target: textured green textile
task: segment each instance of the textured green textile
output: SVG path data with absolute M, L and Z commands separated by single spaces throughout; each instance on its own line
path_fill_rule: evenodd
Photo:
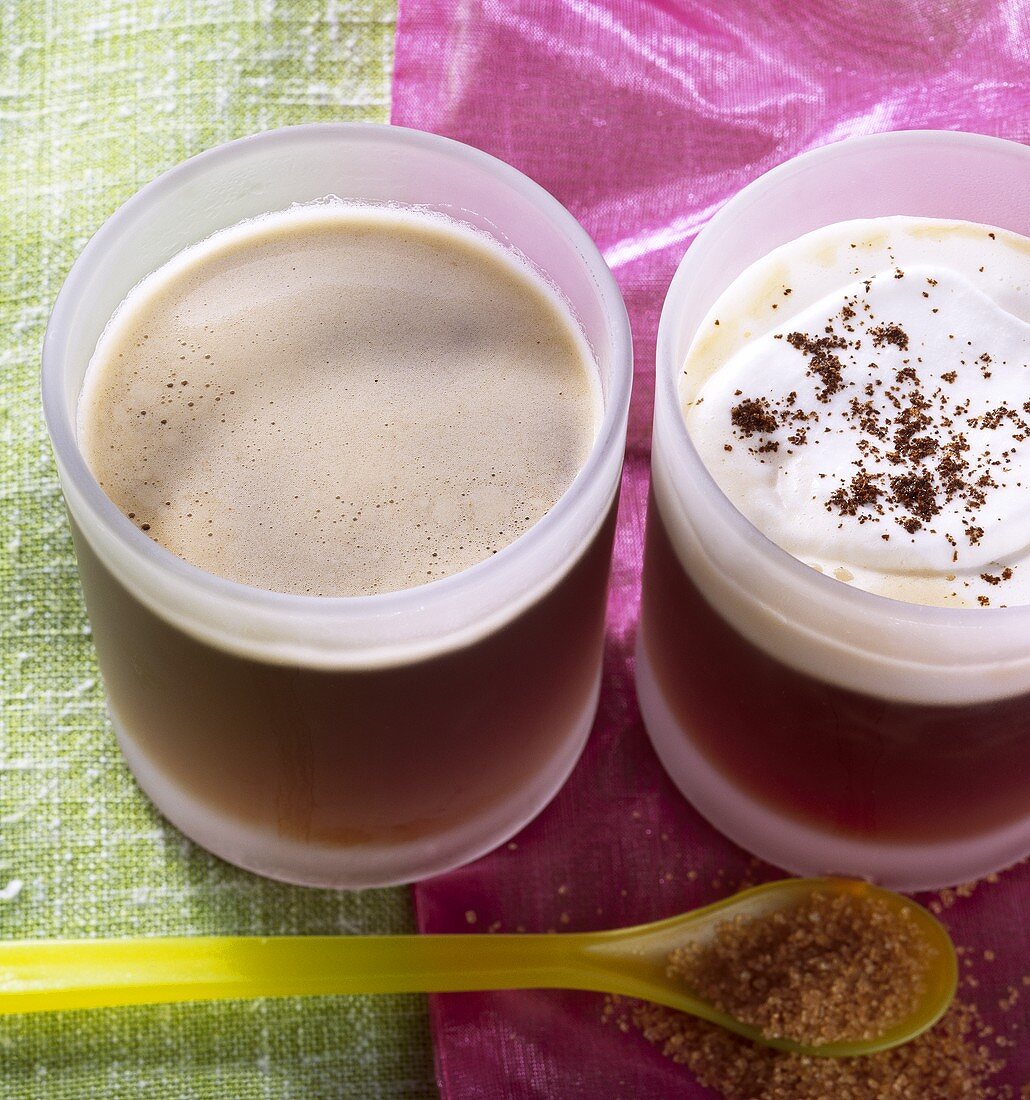
M 39 351 L 47 314 L 68 267 L 89 236 L 116 206 L 156 174 L 193 153 L 240 135 L 291 122 L 387 118 L 394 23 L 394 0 L 0 0 L 0 804 L 0 937 L 113 936 L 165 933 L 307 933 L 407 931 L 411 917 L 406 890 L 352 895 L 296 889 L 265 882 L 204 855 L 155 815 L 122 764 L 108 723 L 37 393 Z M 420 998 L 323 999 L 111 1010 L 35 1017 L 0 1017 L 0 1099 L 140 1097 L 312 1098 L 433 1096 L 432 1067 L 424 1005 Z

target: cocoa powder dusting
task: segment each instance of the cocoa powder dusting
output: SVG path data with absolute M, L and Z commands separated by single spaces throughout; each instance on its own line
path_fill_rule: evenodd
M 763 399 L 746 399 L 731 409 L 731 422 L 746 439 L 756 434 L 763 434 L 767 435 L 775 433 L 779 424 L 771 409 L 768 400 Z
M 874 346 L 880 347 L 887 343 L 903 350 L 908 350 L 909 344 L 909 337 L 899 324 L 886 324 L 869 329 Z
M 858 457 L 853 463 L 858 472 L 845 476 L 832 470 L 819 476 L 828 482 L 824 506 L 843 521 L 898 524 L 909 536 L 926 528 L 949 543 L 954 561 L 959 561 L 959 533 L 971 547 L 979 543 L 985 531 L 977 520 L 992 491 L 1004 487 L 1004 474 L 1012 452 L 972 454 L 964 429 L 996 430 L 1006 424 L 1017 443 L 1030 438 L 1030 400 L 1013 409 L 1002 403 L 977 417 L 970 414 L 970 401 L 956 405 L 948 399 L 944 386 L 924 378 L 918 366 L 922 361 L 901 323 L 877 322 L 867 298 L 874 280 L 868 278 L 817 334 L 798 331 L 775 334 L 806 359 L 806 373 L 817 380 L 815 399 L 825 405 L 832 396 L 853 387 L 857 390 L 843 411 L 831 412 L 817 435 L 811 429 L 822 420 L 818 406 L 806 409 L 794 390 L 780 398 L 745 396 L 730 411 L 731 429 L 738 438 L 763 437 L 764 442 L 749 451 L 760 460 L 780 450 L 780 440 L 772 439 L 781 428 L 791 449 L 817 444 L 820 435 L 830 431 L 855 433 Z M 894 354 L 910 352 L 889 370 L 860 353 L 863 339 Z M 945 507 L 958 503 L 964 516 L 961 532 L 930 527 Z M 988 377 L 993 356 L 976 348 L 963 363 L 972 362 Z M 957 381 L 959 372 L 950 369 L 938 377 L 949 385 Z M 938 280 L 928 278 L 923 296 L 931 298 Z M 882 468 L 874 474 L 866 467 L 873 460 Z M 1007 580 L 1004 568 L 997 575 Z
M 824 402 L 842 388 L 843 366 L 839 359 L 832 350 L 847 347 L 847 341 L 831 334 L 818 337 L 814 337 L 798 332 L 792 332 L 785 337 L 789 344 L 804 355 L 809 358 L 809 373 L 818 376 L 822 383 L 822 389 L 817 395 L 818 399 Z

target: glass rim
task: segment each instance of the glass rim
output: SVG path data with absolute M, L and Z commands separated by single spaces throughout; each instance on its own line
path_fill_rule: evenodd
M 854 587 L 811 568 L 771 540 L 734 505 L 707 468 L 692 441 L 681 412 L 677 382 L 682 363 L 675 353 L 676 323 L 681 305 L 698 267 L 707 256 L 718 252 L 722 229 L 762 200 L 763 194 L 789 172 L 835 159 L 843 149 L 867 148 L 873 154 L 877 147 L 925 144 L 991 148 L 1024 157 L 1030 168 L 1030 145 L 985 134 L 951 130 L 912 129 L 851 137 L 811 149 L 779 164 L 759 176 L 733 195 L 701 229 L 676 269 L 663 303 L 656 342 L 655 425 L 661 424 L 663 439 L 669 440 L 679 472 L 674 481 L 677 496 L 686 487 L 709 498 L 709 504 L 747 545 L 769 558 L 801 587 L 808 587 L 825 599 L 836 599 L 857 613 L 869 613 L 928 627 L 984 625 L 1005 615 L 1007 623 L 1022 616 L 1030 625 L 1030 604 L 983 608 L 935 606 L 904 601 Z
M 469 586 L 507 572 L 509 565 L 531 551 L 578 506 L 589 485 L 602 475 L 613 448 L 621 446 L 632 386 L 632 339 L 627 311 L 620 290 L 597 245 L 576 218 L 545 188 L 514 167 L 484 151 L 451 138 L 385 123 L 333 122 L 282 127 L 255 133 L 212 147 L 169 168 L 133 194 L 104 221 L 78 255 L 61 286 L 49 318 L 42 347 L 41 386 L 44 416 L 50 440 L 62 472 L 108 535 L 132 555 L 164 573 L 169 573 L 201 595 L 206 593 L 274 615 L 275 611 L 336 620 L 395 617 L 445 605 Z M 154 203 L 162 200 L 203 171 L 256 147 L 309 138 L 314 132 L 324 136 L 357 137 L 380 143 L 435 149 L 458 164 L 475 164 L 526 198 L 568 238 L 583 258 L 608 321 L 613 367 L 598 430 L 586 462 L 554 506 L 527 530 L 492 556 L 456 573 L 414 587 L 362 596 L 314 596 L 272 591 L 221 577 L 186 561 L 148 537 L 129 520 L 100 487 L 79 449 L 74 418 L 68 411 L 62 390 L 64 354 L 74 336 L 69 322 L 80 299 L 89 289 L 94 259 L 133 230 Z

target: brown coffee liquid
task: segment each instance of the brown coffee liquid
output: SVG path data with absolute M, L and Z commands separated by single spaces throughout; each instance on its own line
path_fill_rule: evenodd
M 707 601 L 681 565 L 652 494 L 648 512 L 642 602 L 642 637 L 655 677 L 683 732 L 713 765 L 752 796 L 789 817 L 841 835 L 904 842 L 932 842 L 984 833 L 1022 820 L 1030 797 L 1030 699 L 1027 695 L 970 705 L 922 705 L 877 698 L 841 688 L 795 670 L 743 638 Z
M 226 578 L 270 590 L 326 596 L 364 595 L 412 587 L 465 569 L 498 552 L 541 518 L 565 492 L 590 453 L 601 409 L 596 368 L 582 334 L 553 290 L 500 246 L 447 220 L 403 211 L 321 204 L 287 211 L 228 229 L 173 259 L 130 293 L 98 345 L 80 400 L 79 434 L 84 456 L 106 493 L 152 539 L 198 567 Z
M 456 833 L 518 802 L 538 778 L 555 772 L 573 749 L 596 693 L 615 512 L 614 502 L 603 525 L 553 588 L 509 623 L 468 646 L 402 666 L 330 671 L 267 663 L 227 653 L 194 638 L 155 615 L 110 572 L 73 524 L 77 555 L 112 717 L 151 767 L 214 814 L 265 835 L 342 848 L 448 844 Z

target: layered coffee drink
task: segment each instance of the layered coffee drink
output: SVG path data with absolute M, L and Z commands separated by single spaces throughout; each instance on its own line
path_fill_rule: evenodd
M 481 569 L 536 525 L 567 492 L 590 455 L 604 410 L 598 368 L 581 328 L 560 293 L 516 253 L 468 226 L 427 211 L 329 202 L 302 206 L 242 223 L 183 251 L 135 287 L 110 321 L 90 362 L 78 406 L 78 445 L 101 487 L 134 525 L 186 567 L 289 598 L 366 608 L 370 601 Z M 113 719 L 132 768 L 159 805 L 217 852 L 280 877 L 354 886 L 404 879 L 416 846 L 425 866 L 443 870 L 468 849 L 470 834 L 488 847 L 530 817 L 571 767 L 589 727 L 595 702 L 615 499 L 584 550 L 571 553 L 551 585 L 510 616 L 485 621 L 455 645 L 422 647 L 417 657 L 305 667 L 289 657 L 257 660 L 240 647 L 218 646 L 167 620 L 122 583 L 76 527 L 77 551 Z
M 796 823 L 782 850 L 819 850 L 819 836 L 839 838 L 853 864 L 821 870 L 864 870 L 861 853 L 875 848 L 975 844 L 980 837 L 1011 835 L 1015 853 L 1025 839 L 1030 790 L 1030 694 L 1019 662 L 996 661 L 976 652 L 987 632 L 1008 630 L 1005 614 L 1030 602 L 1030 240 L 992 226 L 912 217 L 888 217 L 832 224 L 779 247 L 746 269 L 719 297 L 695 333 L 678 379 L 679 410 L 693 446 L 724 498 L 752 524 L 751 551 L 773 560 L 760 546 L 766 539 L 792 556 L 794 572 L 776 561 L 785 584 L 806 583 L 797 566 L 820 573 L 822 583 L 861 591 L 828 594 L 856 618 L 844 631 L 820 606 L 790 608 L 777 592 L 761 590 L 771 576 L 749 575 L 715 547 L 691 550 L 692 534 L 670 518 L 664 487 L 677 471 L 656 466 L 648 525 L 641 635 L 648 726 L 665 729 L 663 756 L 678 735 L 700 771 L 708 768 L 732 819 Z M 959 631 L 952 618 L 934 637 L 932 618 L 918 608 L 964 609 L 970 618 Z M 907 651 L 878 650 L 877 630 L 903 640 L 908 618 L 917 619 Z

